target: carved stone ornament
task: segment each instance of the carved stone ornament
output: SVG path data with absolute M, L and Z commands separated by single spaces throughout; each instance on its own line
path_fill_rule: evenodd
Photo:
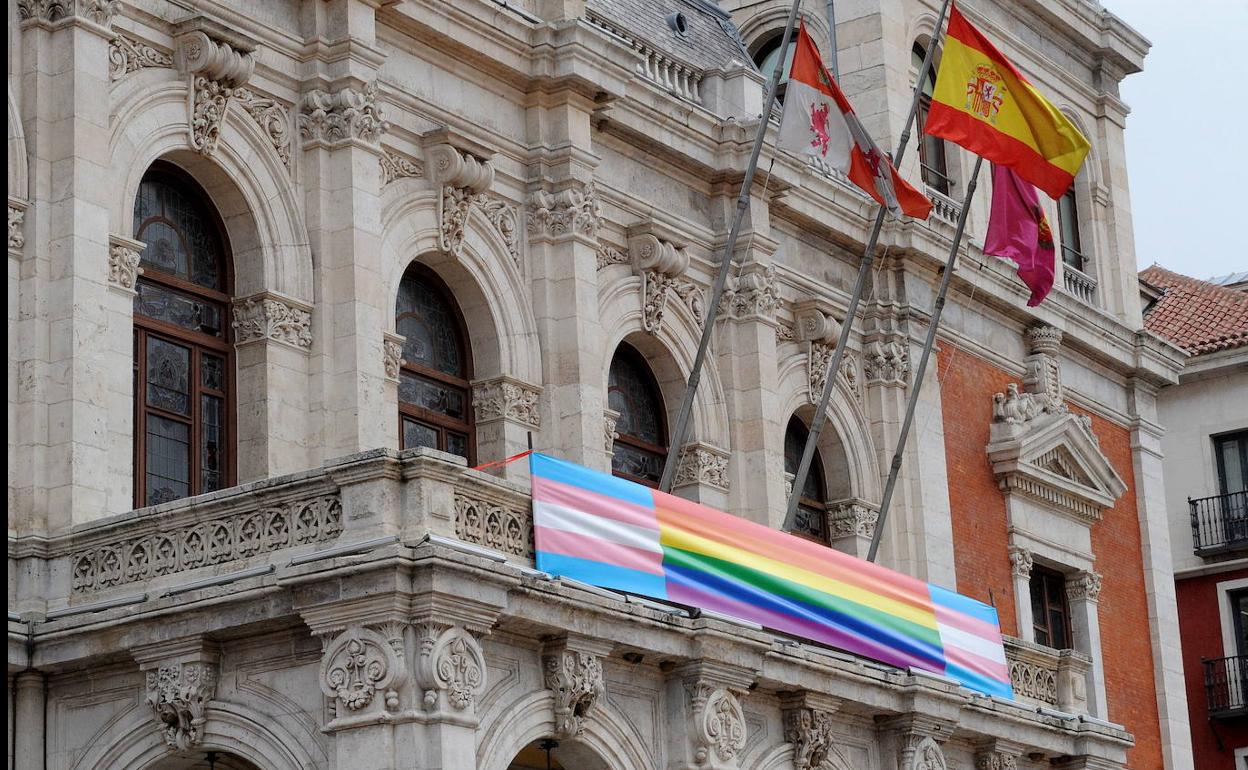
M 209 701 L 214 697 L 217 678 L 215 665 L 207 662 L 183 662 L 164 665 L 146 671 L 146 701 L 160 724 L 167 746 L 184 752 L 197 745 L 202 737 L 202 728 L 205 721 L 204 712 Z
M 659 238 L 648 232 L 629 238 L 629 253 L 635 273 L 641 276 L 642 284 L 641 296 L 643 329 L 653 335 L 659 331 L 670 294 L 676 294 L 686 301 L 695 315 L 700 315 L 702 296 L 700 290 L 690 281 L 682 277 L 689 264 L 689 257 L 684 248 Z
M 188 94 L 190 141 L 191 147 L 207 157 L 215 152 L 224 116 L 236 89 L 246 83 L 254 70 L 255 60 L 250 48 L 235 48 L 236 44 L 213 38 L 203 29 L 194 29 L 176 37 L 175 59 L 179 70 L 189 75 L 191 87 Z
M 155 67 L 173 68 L 174 63 L 173 54 L 135 40 L 124 34 L 118 33 L 111 39 L 108 52 L 110 79 L 116 81 L 129 74 L 144 68 Z
M 731 690 L 701 680 L 687 686 L 693 718 L 693 751 L 695 763 L 699 765 L 720 765 L 726 763 L 734 764 L 746 746 L 746 724 L 743 710 L 737 697 Z
M 299 134 L 311 144 L 334 147 L 354 141 L 373 144 L 379 140 L 381 135 L 389 131 L 390 126 L 378 101 L 376 81 L 360 86 L 345 86 L 331 93 L 321 89 L 315 89 L 306 93 L 301 100 L 298 121 Z
M 382 693 L 385 711 L 396 711 L 399 706 L 398 691 L 390 687 L 402 681 L 404 666 L 401 630 L 396 624 L 386 634 L 374 629 L 355 625 L 349 626 L 325 645 L 320 668 L 320 685 L 323 693 L 349 711 L 358 711 L 372 704 L 378 693 Z
M 1025 580 L 1029 580 L 1034 565 L 1032 553 L 1029 549 L 1013 546 L 1009 550 L 1009 555 L 1011 563 L 1011 571 L 1013 575 Z
M 404 362 L 402 358 L 403 346 L 405 338 L 399 335 L 386 333 L 383 338 L 383 366 L 386 378 L 395 382 L 399 381 L 401 367 Z
M 76 18 L 86 20 L 106 29 L 110 28 L 113 19 L 120 7 L 120 0 L 18 0 L 17 5 L 19 19 L 23 22 L 33 22 L 49 24 L 63 20 Z
M 234 90 L 234 95 L 240 105 L 262 130 L 284 165 L 289 169 L 291 165 L 291 159 L 293 135 L 289 115 L 285 106 L 273 98 L 261 95 L 247 88 L 239 88 Z
M 867 345 L 863 358 L 863 367 L 868 384 L 880 384 L 896 386 L 903 386 L 907 384 L 910 365 L 908 348 L 901 340 L 891 339 L 886 341 L 876 340 Z
M 25 203 L 16 205 L 11 198 L 8 207 L 8 247 L 10 251 L 20 251 L 25 245 L 24 227 Z
M 124 291 L 131 292 L 135 290 L 138 275 L 142 274 L 143 270 L 140 266 L 141 254 L 145 244 L 126 238 L 112 236 L 110 240 L 108 281 L 110 286 Z
M 305 306 L 293 300 L 269 292 L 236 301 L 233 307 L 233 327 L 235 334 L 235 343 L 239 345 L 262 340 L 272 340 L 306 351 L 310 350 L 312 345 L 311 320 L 310 310 Z
M 683 446 L 674 481 L 675 487 L 693 484 L 704 484 L 726 491 L 731 487 L 728 472 L 729 452 L 704 443 L 694 443 Z
M 811 708 L 802 707 L 783 710 L 784 739 L 793 746 L 793 765 L 796 770 L 818 770 L 832 763 L 833 758 L 839 758 L 836 748 L 831 715 L 823 711 Z
M 932 737 L 924 737 L 915 745 L 909 770 L 948 770 L 948 765 L 940 745 Z
M 524 559 L 532 559 L 534 555 L 532 537 L 533 530 L 530 506 L 519 507 L 505 499 L 494 498 L 465 491 L 457 491 L 453 502 L 455 535 L 460 540 Z
M 427 621 L 416 624 L 418 647 L 417 681 L 423 692 L 422 703 L 425 711 L 439 711 L 444 703 L 455 711 L 469 711 L 473 708 L 476 697 L 484 690 L 486 677 L 486 664 L 479 644 L 470 632 L 458 625 L 448 625 L 433 621 Z
M 1017 770 L 1017 760 L 1015 755 L 1009 752 L 993 750 L 982 750 L 975 753 L 975 770 Z
M 600 271 L 609 266 L 619 264 L 627 264 L 631 262 L 630 255 L 611 246 L 605 245 L 600 245 L 596 253 L 596 258 L 597 270 Z
M 601 209 L 594 184 L 590 182 L 582 185 L 569 187 L 554 193 L 538 190 L 529 198 L 526 225 L 529 235 L 555 238 L 572 234 L 582 235 L 591 239 L 596 238 L 602 217 Z
M 585 652 L 564 649 L 543 658 L 544 680 L 545 687 L 554 692 L 555 737 L 561 740 L 573 738 L 581 734 L 584 720 L 598 699 L 604 696 L 605 690 L 602 666 L 597 656 Z
M 1008 383 L 1006 392 L 993 394 L 993 421 L 1015 425 L 1022 425 L 1043 414 L 1056 413 L 1045 397 L 1032 393 L 1020 392 L 1018 383 Z
M 1089 571 L 1081 573 L 1066 583 L 1066 593 L 1069 601 L 1080 601 L 1097 602 L 1101 591 L 1103 576 L 1099 573 Z
M 383 186 L 402 178 L 423 178 L 425 173 L 423 163 L 386 148 L 383 148 L 379 161 Z
M 827 521 L 830 536 L 834 539 L 849 537 L 859 537 L 870 538 L 874 535 L 879 516 L 878 511 L 860 501 L 854 500 L 829 503 Z
M 810 403 L 818 403 L 826 383 L 827 371 L 835 352 L 835 345 L 813 341 L 809 343 L 808 356 L 808 390 Z M 840 368 L 840 377 L 851 393 L 858 399 L 862 398 L 857 361 L 852 351 L 847 351 L 842 357 Z
M 474 383 L 472 397 L 476 423 L 482 423 L 502 419 L 514 421 L 534 429 L 541 429 L 541 419 L 539 407 L 540 388 L 508 377 L 501 377 Z
M 619 438 L 619 434 L 617 430 L 618 421 L 621 415 L 618 411 L 607 409 L 604 412 L 604 449 L 608 455 L 613 454 L 614 441 Z
M 722 294 L 719 309 L 720 316 L 735 318 L 758 317 L 773 320 L 779 299 L 774 265 L 762 266 L 757 263 L 752 263 L 742 269 L 742 272 Z

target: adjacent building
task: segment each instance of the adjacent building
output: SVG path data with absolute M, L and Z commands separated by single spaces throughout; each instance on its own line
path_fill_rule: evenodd
M 530 504 L 524 462 L 471 470 L 529 447 L 650 484 L 668 451 L 681 453 L 676 493 L 778 528 L 794 469 L 841 324 L 853 332 L 796 533 L 861 556 L 876 528 L 882 487 L 972 163 L 956 146 L 924 139 L 900 167 L 937 202 L 931 220 L 888 222 L 862 312 L 844 317 L 875 205 L 837 173 L 790 154 L 764 154 L 687 438 L 675 447 L 670 434 L 772 68 L 788 3 L 778 0 L 9 0 L 9 335 L 9 767 L 27 770 L 478 768 L 1005 770 L 1193 768 L 1172 566 L 1173 495 L 1215 495 L 1202 484 L 1168 486 L 1157 397 L 1178 380 L 1185 354 L 1145 329 L 1135 262 L 1118 82 L 1141 69 L 1148 41 L 1091 0 L 966 0 L 958 6 L 1089 136 L 1093 150 L 1070 195 L 1048 205 L 1062 241 L 1058 288 L 1034 311 L 1010 265 L 981 254 L 990 180 L 969 203 L 969 232 L 884 535 L 881 563 L 997 606 L 1016 699 L 989 699 L 922 672 L 898 670 L 735 621 L 558 580 L 533 569 Z M 881 147 L 897 145 L 925 51 L 939 41 L 935 1 L 837 2 L 836 63 L 843 88 Z M 830 51 L 826 2 L 804 2 L 806 27 Z
M 1181 275 L 1155 265 L 1139 273 L 1148 304 L 1144 317 L 1147 328 L 1190 354 L 1177 382 L 1159 391 L 1158 413 L 1167 429 L 1163 442 L 1165 476 L 1188 702 L 1196 767 L 1238 770 L 1248 766 L 1248 291 L 1242 273 L 1205 281 Z

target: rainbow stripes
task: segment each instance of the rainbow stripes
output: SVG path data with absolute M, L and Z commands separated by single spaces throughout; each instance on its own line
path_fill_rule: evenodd
M 603 587 L 705 608 L 813 640 L 898 667 L 913 667 L 953 678 L 969 688 L 991 695 L 1013 698 L 995 609 L 983 603 L 814 543 L 713 509 L 578 465 L 536 453 L 530 456 L 538 569 Z

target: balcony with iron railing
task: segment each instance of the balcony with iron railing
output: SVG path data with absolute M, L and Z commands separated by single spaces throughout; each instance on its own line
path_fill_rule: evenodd
M 1202 660 L 1209 718 L 1225 719 L 1248 716 L 1248 656 L 1238 655 L 1223 658 Z
M 1248 489 L 1234 492 L 1195 499 L 1188 498 L 1195 554 L 1202 557 L 1210 557 L 1248 549 Z

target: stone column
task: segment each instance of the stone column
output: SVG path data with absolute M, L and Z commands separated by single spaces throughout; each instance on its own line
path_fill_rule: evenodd
M 1082 572 L 1066 581 L 1066 591 L 1071 617 L 1071 628 L 1074 647 L 1090 657 L 1092 662 L 1087 673 L 1087 688 L 1089 712 L 1100 719 L 1108 719 L 1108 714 L 1098 613 L 1097 609 L 1102 580 L 1102 576 L 1095 572 Z
M 1031 550 L 1011 545 L 1009 553 L 1014 591 L 1014 601 L 1017 626 L 1016 633 L 1018 638 L 1028 642 L 1034 642 L 1034 618 L 1032 614 L 1030 595 L 1030 577 L 1034 562 Z
M 698 660 L 675 668 L 667 682 L 667 716 L 669 727 L 669 755 L 672 767 L 681 770 L 738 770 L 740 758 L 747 744 L 746 724 L 741 702 L 753 680 L 753 673 L 739 667 Z
M 137 278 L 143 272 L 139 263 L 146 244 L 114 233 L 110 238 L 108 265 L 108 290 L 102 309 L 107 318 L 103 346 L 114 360 L 132 362 L 134 353 L 133 312 Z M 132 507 L 134 492 L 134 410 L 134 380 L 132 366 L 120 366 L 109 369 L 107 381 L 108 419 L 108 443 L 117 450 L 109 453 L 108 480 L 108 511 L 121 511 Z
M 110 498 L 110 453 L 129 452 L 131 448 L 110 446 L 107 390 L 111 372 L 120 369 L 128 378 L 129 356 L 117 361 L 106 343 L 108 316 L 99 309 L 108 306 L 109 206 L 116 189 L 110 177 L 107 137 L 110 131 L 108 43 L 117 3 L 21 3 L 17 7 L 22 29 L 22 105 L 31 170 L 31 202 L 24 214 L 29 265 L 24 268 L 21 296 L 40 299 L 29 310 L 35 322 L 19 351 L 19 421 L 23 423 L 16 496 L 23 503 L 28 526 L 35 531 L 59 530 L 131 507 Z
M 14 767 L 24 770 L 41 770 L 45 769 L 46 686 L 44 673 L 36 671 L 25 671 L 15 675 L 14 710 Z

